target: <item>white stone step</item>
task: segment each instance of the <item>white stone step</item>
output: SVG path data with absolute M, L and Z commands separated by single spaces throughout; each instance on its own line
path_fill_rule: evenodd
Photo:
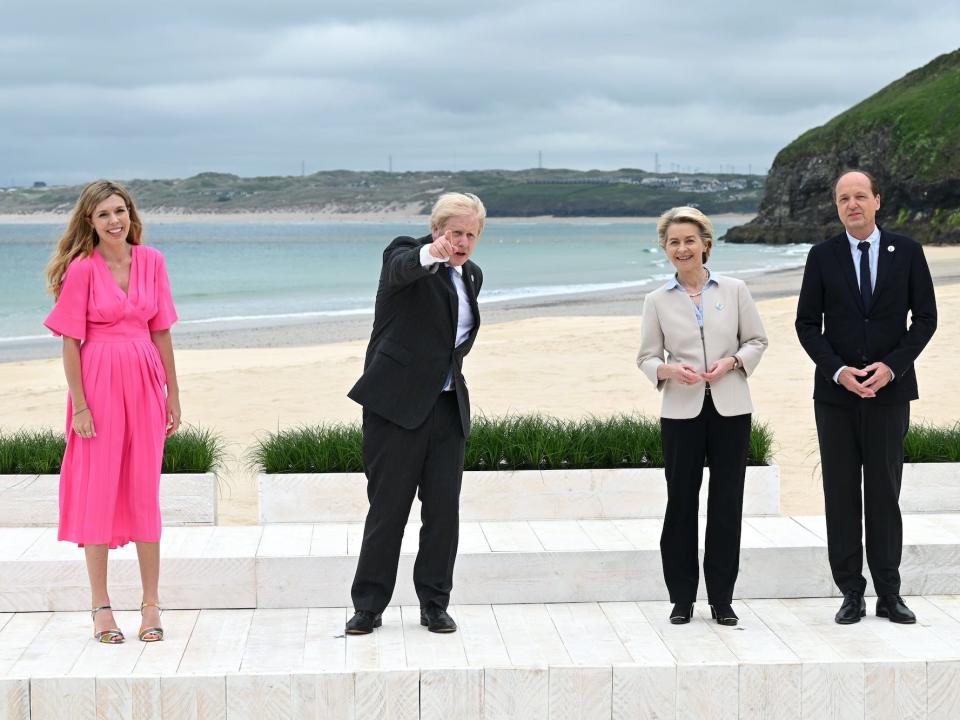
M 462 522 L 453 598 L 460 603 L 501 603 L 657 600 L 665 598 L 659 547 L 661 519 L 628 520 Z M 362 534 L 362 524 L 236 526 L 166 528 L 162 542 L 162 599 L 170 608 L 254 608 L 333 607 L 347 605 Z M 736 588 L 738 597 L 828 597 L 836 594 L 828 568 L 823 517 L 764 517 L 744 519 L 740 571 Z M 90 601 L 82 552 L 70 543 L 57 542 L 54 528 L 0 528 L 0 611 L 83 610 Z M 905 544 L 901 569 L 903 594 L 960 593 L 960 515 L 904 515 Z M 116 607 L 136 607 L 140 598 L 140 580 L 133 543 L 111 553 L 110 580 L 111 597 Z M 394 604 L 416 603 L 411 579 L 419 529 L 413 524 L 405 531 Z
M 549 470 L 464 472 L 459 515 L 464 521 L 509 520 L 565 520 L 663 517 L 666 500 L 666 486 L 662 469 L 631 468 L 607 470 Z M 362 522 L 367 512 L 366 479 L 362 473 L 334 474 L 262 474 L 258 475 L 260 523 Z M 778 465 L 747 468 L 744 497 L 744 514 L 748 516 L 778 515 L 780 511 L 780 475 Z M 709 470 L 705 469 L 700 498 L 701 515 L 706 511 Z M 420 517 L 419 500 L 415 500 L 411 512 L 412 520 Z
M 734 601 L 741 624 L 733 629 L 710 622 L 707 608 L 699 605 L 689 626 L 669 625 L 667 602 L 635 602 L 450 606 L 460 631 L 436 636 L 420 626 L 417 606 L 388 607 L 381 628 L 367 636 L 344 637 L 343 626 L 349 611 L 345 607 L 241 610 L 176 610 L 165 613 L 166 641 L 145 646 L 133 638 L 139 619 L 135 612 L 117 612 L 117 622 L 131 637 L 120 647 L 94 643 L 87 613 L 0 613 L 0 716 L 11 720 L 110 717 L 250 719 L 307 717 L 327 720 L 523 718 L 622 720 L 637 718 L 955 718 L 960 716 L 960 596 L 906 597 L 920 620 L 915 626 L 899 626 L 869 615 L 853 627 L 833 624 L 837 599 L 777 599 Z
M 0 475 L 0 527 L 54 526 L 58 524 L 59 490 L 59 475 Z M 215 525 L 217 520 L 217 480 L 213 473 L 198 474 L 165 474 L 161 476 L 161 514 L 164 526 Z

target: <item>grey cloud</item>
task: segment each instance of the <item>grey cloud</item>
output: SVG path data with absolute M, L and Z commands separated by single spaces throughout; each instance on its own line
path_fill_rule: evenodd
M 101 174 L 119 177 L 183 176 L 208 169 L 249 175 L 294 172 L 305 159 L 308 169 L 384 167 L 389 153 L 396 169 L 532 166 L 540 149 L 549 165 L 576 167 L 652 166 L 652 154 L 659 151 L 662 162 L 709 168 L 722 164 L 768 166 L 777 150 L 810 126 L 817 125 L 910 70 L 955 47 L 960 31 L 960 12 L 945 0 L 934 0 L 914 10 L 883 1 L 867 7 L 812 0 L 800 6 L 754 3 L 541 2 L 495 2 L 469 6 L 442 2 L 310 4 L 291 0 L 249 6 L 223 1 L 138 4 L 108 11 L 63 0 L 38 6 L 22 4 L 0 28 L 0 185 L 12 177 L 64 182 Z

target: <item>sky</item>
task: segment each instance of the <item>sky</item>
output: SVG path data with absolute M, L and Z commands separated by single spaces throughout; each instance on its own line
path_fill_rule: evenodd
M 798 3 L 617 0 L 490 0 L 475 3 L 275 0 L 258 3 L 216 0 L 115 3 L 0 0 L 0 185 L 77 184 L 100 176 L 118 179 L 187 177 L 207 170 L 249 176 L 309 174 L 320 170 L 463 170 L 543 167 L 611 170 L 626 167 L 666 171 L 766 171 L 781 147 L 915 68 L 960 46 L 960 4 L 953 0 L 856 3 L 810 0 Z

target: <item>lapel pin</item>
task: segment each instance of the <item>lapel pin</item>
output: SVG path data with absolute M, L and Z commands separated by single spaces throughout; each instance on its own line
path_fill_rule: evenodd
M 724 304 L 719 302 L 715 304 L 715 306 L 717 310 L 721 310 L 724 308 Z
M 888 252 L 894 252 L 895 249 L 893 245 L 889 245 L 887 248 Z

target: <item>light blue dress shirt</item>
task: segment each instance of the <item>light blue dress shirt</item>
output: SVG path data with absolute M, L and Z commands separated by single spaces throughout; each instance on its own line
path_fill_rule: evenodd
M 718 282 L 710 278 L 710 272 L 707 268 L 708 279 L 704 286 L 700 297 L 701 303 L 696 303 L 692 297 L 691 301 L 694 307 L 696 318 L 701 329 L 704 325 L 703 310 L 702 311 L 703 303 L 707 290 L 712 287 L 718 286 Z M 667 289 L 672 290 L 679 290 L 686 294 L 689 294 L 685 288 L 680 284 L 676 274 L 666 285 Z

